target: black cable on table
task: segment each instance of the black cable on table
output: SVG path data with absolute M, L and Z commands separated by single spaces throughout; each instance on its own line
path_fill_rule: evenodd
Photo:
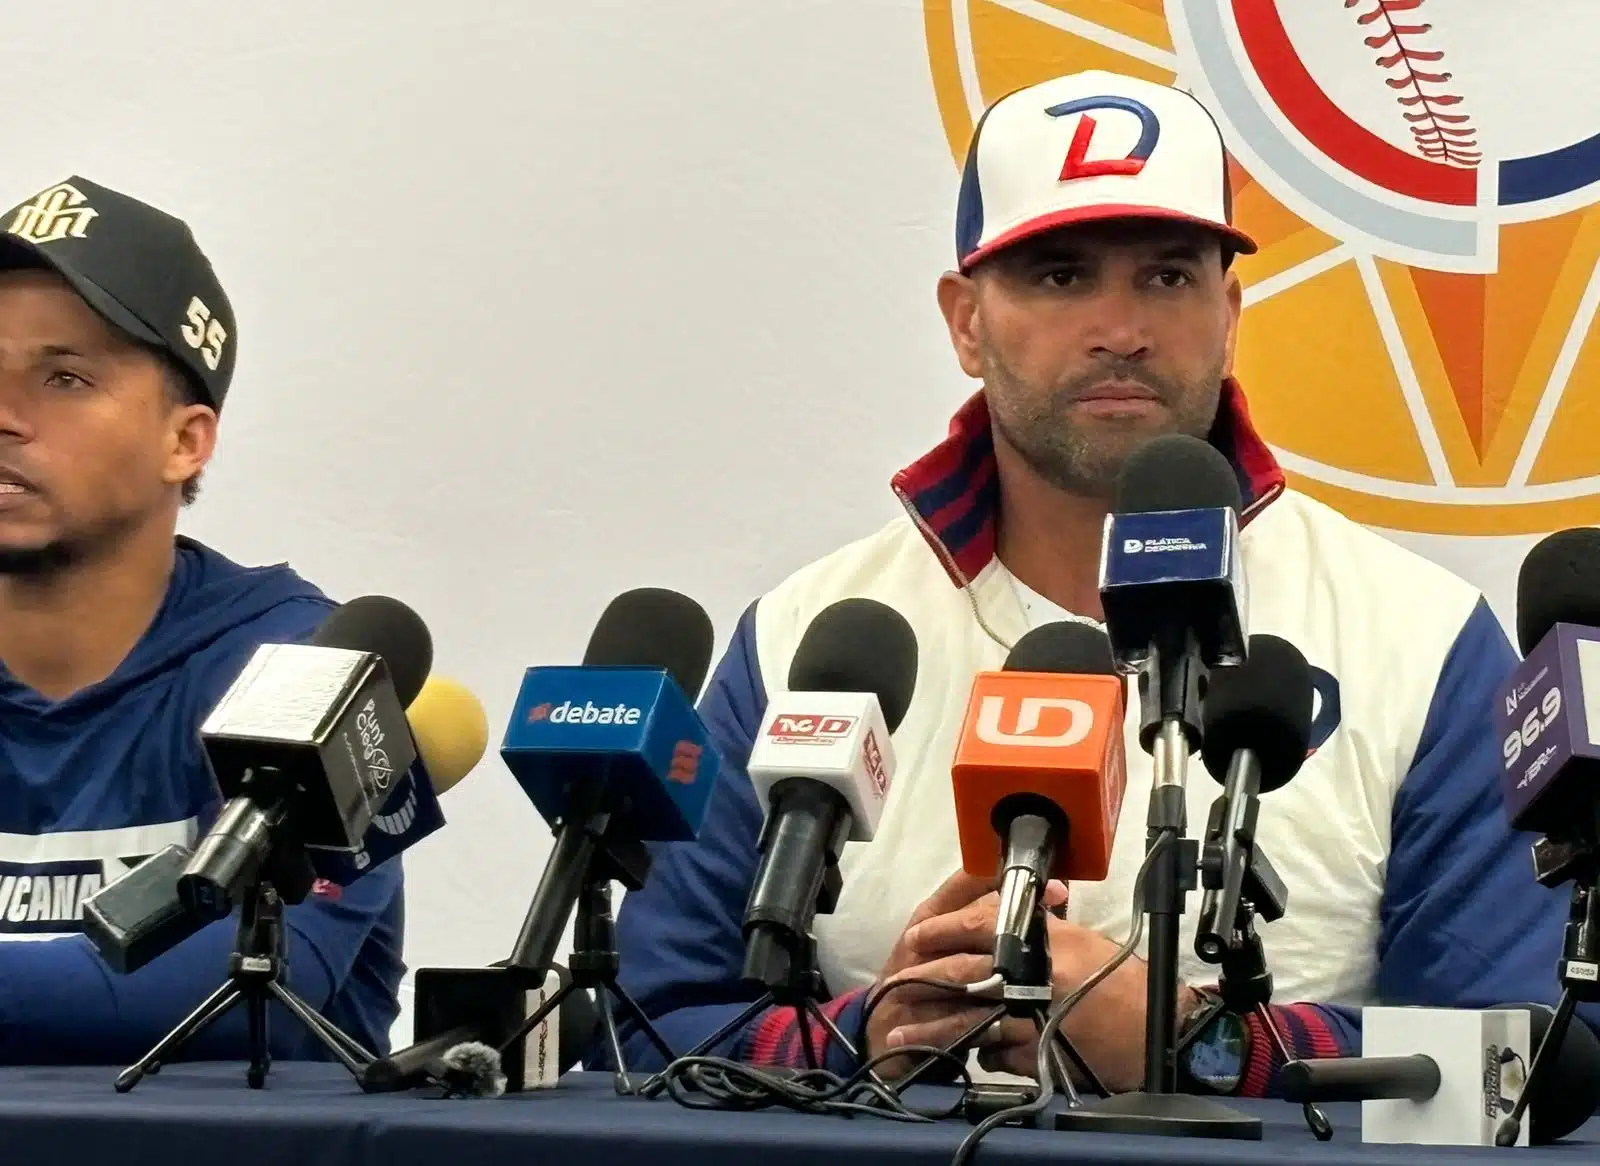
M 1066 996 L 1052 1009 L 1040 1034 L 1037 1058 L 1040 1086 L 1039 1094 L 1032 1101 L 997 1112 L 980 1122 L 964 1139 L 952 1159 L 951 1166 L 967 1166 L 985 1136 L 999 1126 L 1022 1119 L 1035 1119 L 1047 1109 L 1054 1097 L 1057 1085 L 1047 1053 L 1067 1016 L 1087 994 L 1113 973 L 1133 954 L 1143 937 L 1145 884 L 1153 860 L 1178 837 L 1174 831 L 1163 831 L 1149 848 L 1134 881 L 1132 922 L 1128 937 L 1121 947 L 1077 988 Z

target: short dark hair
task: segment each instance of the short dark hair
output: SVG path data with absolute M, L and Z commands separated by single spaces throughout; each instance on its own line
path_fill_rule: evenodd
M 166 380 L 168 395 L 174 407 L 179 408 L 195 405 L 210 405 L 209 397 L 194 377 L 168 354 L 153 349 L 152 353 L 160 363 Z M 181 490 L 182 505 L 189 506 L 197 499 L 203 472 L 198 472 L 183 483 Z

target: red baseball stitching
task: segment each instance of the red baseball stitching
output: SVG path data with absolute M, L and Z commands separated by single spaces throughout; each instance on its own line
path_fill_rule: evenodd
M 1347 10 L 1361 4 L 1372 5 L 1356 18 L 1362 28 L 1381 21 L 1380 34 L 1363 38 L 1368 49 L 1389 50 L 1374 62 L 1391 75 L 1384 80 L 1390 89 L 1403 92 L 1397 96 L 1418 151 L 1427 158 L 1471 169 L 1482 160 L 1475 131 L 1467 114 L 1444 112 L 1464 101 L 1460 94 L 1439 91 L 1436 87 L 1451 81 L 1453 73 L 1437 70 L 1444 55 L 1442 51 L 1417 48 L 1407 37 L 1421 37 L 1433 29 L 1429 23 L 1397 23 L 1396 15 L 1418 11 L 1425 0 L 1343 0 Z

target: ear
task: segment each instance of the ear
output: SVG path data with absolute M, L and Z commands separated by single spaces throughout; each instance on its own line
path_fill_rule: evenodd
M 1223 371 L 1225 377 L 1232 375 L 1239 326 L 1242 310 L 1242 284 L 1236 271 L 1230 268 L 1225 275 L 1225 294 L 1227 317 L 1227 325 Z
M 937 289 L 937 297 L 959 364 L 967 375 L 974 378 L 982 378 L 982 369 L 980 340 L 981 334 L 978 303 L 978 289 L 974 279 L 951 270 L 940 277 Z
M 174 408 L 170 414 L 167 438 L 167 455 L 162 477 L 166 484 L 176 486 L 199 474 L 205 467 L 214 453 L 218 420 L 216 412 L 206 405 L 195 404 Z

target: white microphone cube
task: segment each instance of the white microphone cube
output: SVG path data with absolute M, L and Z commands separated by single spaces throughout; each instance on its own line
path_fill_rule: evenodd
M 1521 1094 L 1532 1059 L 1529 1018 L 1525 1010 L 1464 1010 L 1414 1007 L 1365 1007 L 1362 1014 L 1362 1057 L 1396 1057 L 1423 1054 L 1437 1062 L 1441 1083 L 1432 1098 L 1422 1101 L 1386 1099 L 1362 1101 L 1362 1140 L 1366 1143 L 1433 1145 L 1495 1146 L 1495 1133 Z M 1517 1146 L 1528 1146 L 1532 1106 L 1523 1115 Z
M 871 841 L 876 831 L 895 765 L 887 726 L 875 694 L 832 692 L 776 694 L 770 702 L 753 744 L 747 769 L 764 815 L 770 814 L 772 788 L 785 778 L 810 778 L 831 786 L 848 801 L 853 819 L 848 841 Z

